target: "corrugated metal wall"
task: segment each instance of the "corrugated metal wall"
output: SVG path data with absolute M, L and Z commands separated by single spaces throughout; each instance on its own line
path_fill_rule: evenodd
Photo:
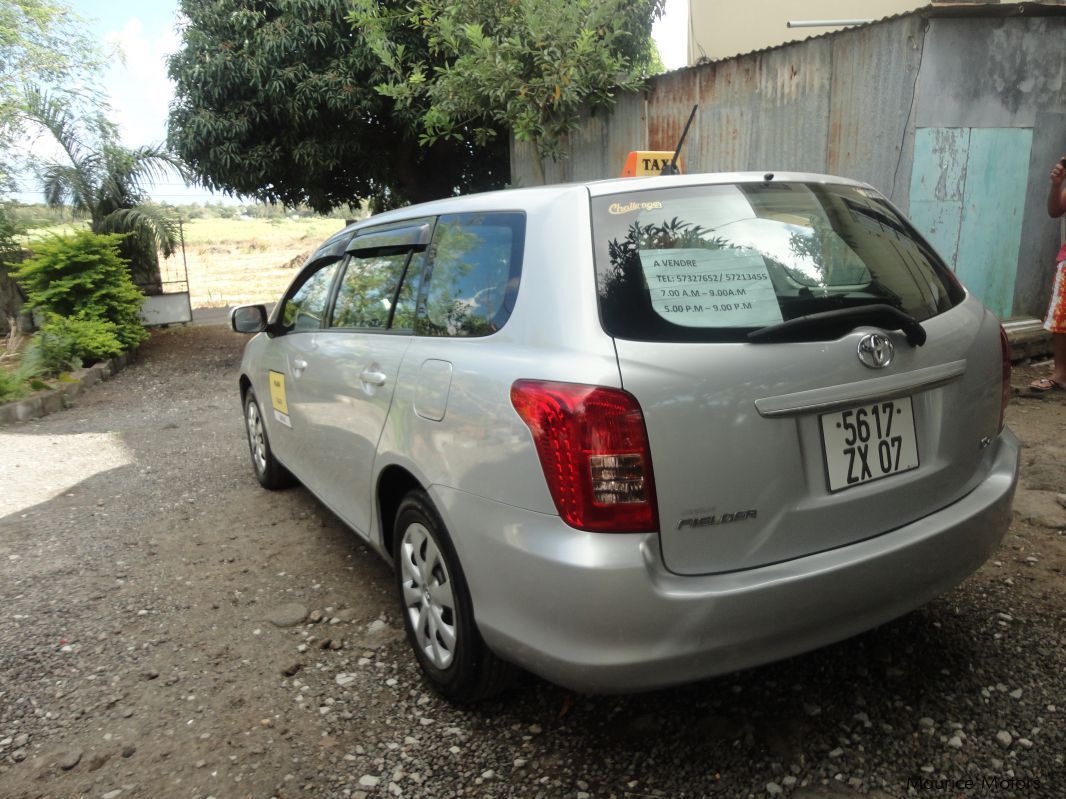
M 975 292 L 1000 315 L 1041 315 L 1059 226 L 1042 211 L 1056 139 L 1053 127 L 1066 111 L 1066 15 L 1044 16 L 1029 4 L 1012 16 L 1001 6 L 987 17 L 972 9 L 961 16 L 918 13 L 777 48 L 670 73 L 653 79 L 648 93 L 621 97 L 613 113 L 589 118 L 571 138 L 569 159 L 545 166 L 549 181 L 585 180 L 618 176 L 629 149 L 673 149 L 693 104 L 700 109 L 681 156 L 687 171 L 808 171 L 835 174 L 870 182 L 906 212 L 914 200 L 918 226 L 939 244 L 950 242 L 945 259 L 983 251 L 979 239 L 991 218 L 997 221 L 997 261 L 960 265 Z M 931 149 L 938 137 L 964 136 L 968 142 L 976 130 L 1029 129 L 1029 136 L 977 133 L 982 146 L 967 154 L 965 162 L 941 161 Z M 512 176 L 518 185 L 534 184 L 530 148 L 518 144 L 512 148 Z M 977 196 L 986 189 L 1010 197 L 1010 208 L 997 218 L 997 197 Z M 915 134 L 928 143 L 915 167 Z M 948 197 L 934 189 L 962 181 Z M 968 192 L 964 190 L 970 166 L 978 170 Z M 1059 130 L 1058 145 L 1066 153 L 1066 129 Z M 957 227 L 943 230 L 946 213 Z M 1028 140 L 1031 152 L 1014 152 Z M 999 273 L 975 275 L 975 269 Z
M 568 159 L 545 165 L 549 181 L 584 180 L 619 176 L 626 154 L 633 149 L 674 149 L 693 104 L 700 107 L 681 156 L 687 172 L 766 170 L 832 172 L 867 180 L 906 206 L 914 126 L 905 119 L 913 101 L 925 21 L 918 17 L 906 17 L 864 28 L 662 75 L 652 80 L 648 93 L 622 96 L 610 116 L 587 117 L 571 139 Z M 534 185 L 530 146 L 517 142 L 512 149 L 512 177 L 517 185 Z

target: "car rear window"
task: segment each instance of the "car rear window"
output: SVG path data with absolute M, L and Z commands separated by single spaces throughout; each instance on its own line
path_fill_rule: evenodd
M 961 301 L 962 290 L 935 253 L 900 215 L 875 192 L 857 187 L 811 183 L 745 183 L 658 189 L 592 198 L 593 230 L 601 318 L 606 332 L 621 338 L 660 341 L 742 341 L 750 331 L 811 314 L 862 305 L 887 304 L 921 321 L 946 310 Z

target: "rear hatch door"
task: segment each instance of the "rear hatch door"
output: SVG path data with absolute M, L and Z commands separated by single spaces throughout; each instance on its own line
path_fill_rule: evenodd
M 797 182 L 772 185 L 754 182 L 654 189 L 593 198 L 600 311 L 605 327 L 615 338 L 623 387 L 637 397 L 645 415 L 655 476 L 663 559 L 676 574 L 718 573 L 756 567 L 838 547 L 892 530 L 948 505 L 974 487 L 986 469 L 986 445 L 998 432 L 1001 380 L 998 324 L 976 300 L 968 299 L 938 258 L 890 205 L 868 188 Z

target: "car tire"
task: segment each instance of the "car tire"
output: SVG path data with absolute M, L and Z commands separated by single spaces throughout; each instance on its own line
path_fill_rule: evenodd
M 295 481 L 290 472 L 282 466 L 272 453 L 261 410 L 254 392 L 250 388 L 246 394 L 244 404 L 244 420 L 253 470 L 258 481 L 265 489 L 276 490 L 291 486 Z
M 395 524 L 395 569 L 406 635 L 427 681 L 443 697 L 456 704 L 466 704 L 494 696 L 506 688 L 514 677 L 514 667 L 498 658 L 484 643 L 475 623 L 470 595 L 460 563 L 439 514 L 424 491 L 409 492 L 399 506 Z

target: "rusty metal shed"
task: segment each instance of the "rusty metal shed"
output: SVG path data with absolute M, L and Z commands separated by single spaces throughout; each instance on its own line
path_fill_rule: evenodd
M 645 93 L 621 96 L 612 113 L 586 117 L 571 138 L 568 158 L 545 166 L 550 182 L 616 177 L 630 149 L 673 149 L 693 104 L 700 107 L 682 155 L 687 171 L 804 171 L 835 174 L 866 181 L 885 193 L 913 219 L 973 292 L 1001 317 L 1037 317 L 1043 314 L 1061 229 L 1045 212 L 1048 171 L 1066 149 L 1066 8 L 1062 4 L 1028 3 L 933 5 L 862 26 L 656 76 Z M 534 184 L 530 147 L 517 142 L 512 148 L 512 174 L 517 184 Z

